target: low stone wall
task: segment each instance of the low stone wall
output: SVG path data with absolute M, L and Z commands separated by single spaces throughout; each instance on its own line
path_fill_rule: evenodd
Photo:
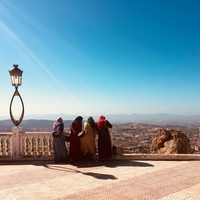
M 53 146 L 52 141 L 51 132 L 29 132 L 25 133 L 19 133 L 19 152 L 17 156 L 13 154 L 13 141 L 12 133 L 1 133 L 0 136 L 0 161 L 22 161 L 41 160 L 39 161 L 46 160 L 53 160 Z M 121 155 L 115 155 L 114 154 L 113 159 L 122 160 L 178 160 L 182 161 L 189 160 L 200 160 L 200 154 L 123 154 Z M 94 155 L 94 159 L 98 159 L 98 155 Z
M 20 132 L 14 130 L 13 133 L 1 133 L 0 136 L 0 161 L 3 160 L 49 160 L 53 159 L 54 152 L 53 151 L 53 139 L 51 135 L 51 132 L 28 132 L 24 133 Z
M 170 155 L 162 154 L 127 154 L 123 155 L 116 155 L 115 159 L 130 160 L 173 160 L 178 161 L 195 160 L 200 160 L 200 154 L 168 154 Z

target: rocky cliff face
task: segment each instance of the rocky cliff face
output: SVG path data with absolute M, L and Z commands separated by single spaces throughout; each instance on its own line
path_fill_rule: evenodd
M 151 145 L 150 148 L 150 153 L 153 154 L 191 154 L 192 152 L 190 145 L 189 140 L 185 134 L 180 131 L 174 130 L 169 130 L 163 129 L 158 132 L 153 140 Z

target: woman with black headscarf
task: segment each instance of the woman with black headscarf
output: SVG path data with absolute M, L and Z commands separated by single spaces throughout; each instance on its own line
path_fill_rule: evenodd
M 81 151 L 85 153 L 86 155 L 86 159 L 91 160 L 93 156 L 96 152 L 95 138 L 96 136 L 96 124 L 93 118 L 91 117 L 89 117 L 87 121 L 84 122 L 84 127 L 85 135 L 81 138 L 80 139 Z
M 77 116 L 79 117 L 76 117 L 74 121 L 72 123 L 70 127 L 71 135 L 70 134 L 70 139 L 69 156 L 71 161 L 79 161 L 83 159 L 83 153 L 81 152 L 80 145 L 80 138 L 78 136 L 78 132 L 79 134 L 82 130 L 82 122 L 83 118 L 81 116 Z

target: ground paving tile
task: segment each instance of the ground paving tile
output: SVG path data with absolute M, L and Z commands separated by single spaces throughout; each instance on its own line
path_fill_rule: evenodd
M 118 199 L 127 200 L 131 199 L 140 200 L 155 200 L 159 199 L 164 200 L 178 200 L 195 200 L 200 199 L 200 161 L 173 161 L 127 160 L 114 160 L 106 162 L 59 163 L 48 161 L 16 162 L 0 162 L 0 199 L 11 200 L 31 200 L 54 199 L 58 200 L 71 199 L 99 200 L 104 199 Z

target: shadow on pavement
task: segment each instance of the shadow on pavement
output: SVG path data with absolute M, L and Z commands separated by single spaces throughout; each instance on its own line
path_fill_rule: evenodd
M 80 173 L 84 175 L 91 176 L 98 179 L 110 179 L 114 180 L 117 179 L 116 177 L 110 174 L 103 174 L 92 172 L 91 171 L 98 167 L 102 168 L 103 167 L 109 167 L 113 168 L 118 167 L 124 167 L 128 166 L 137 167 L 151 167 L 155 166 L 146 162 L 142 162 L 127 160 L 109 160 L 111 161 L 102 162 L 98 162 L 92 161 L 88 162 L 84 161 L 85 162 L 80 162 L 70 163 L 66 165 L 65 163 L 60 163 L 48 164 L 44 166 L 48 168 L 48 169 L 62 171 L 76 173 Z M 85 172 L 85 169 L 90 170 L 90 171 Z
M 91 167 L 102 166 L 114 168 L 115 167 L 120 167 L 120 166 L 124 167 L 128 166 L 139 167 L 151 167 L 155 166 L 146 162 L 142 162 L 129 160 L 108 160 L 110 161 L 100 162 L 94 162 L 96 161 L 90 162 L 84 162 L 70 163 L 70 164 L 75 166 L 79 168 Z
M 76 169 L 76 167 L 68 165 L 51 164 L 50 164 L 49 164 L 44 167 L 46 167 L 51 170 L 63 171 L 67 173 L 67 172 L 70 173 L 80 173 L 87 176 L 91 176 L 98 179 L 102 179 L 104 180 L 111 179 L 113 180 L 118 179 L 116 177 L 110 174 L 106 174 L 91 172 L 87 172 L 81 171 Z
M 3 162 L 0 162 L 0 165 L 27 165 L 42 166 L 50 170 L 63 171 L 67 173 L 80 173 L 87 176 L 91 176 L 97 179 L 107 180 L 108 179 L 114 180 L 118 178 L 110 174 L 104 174 L 92 172 L 95 168 L 110 167 L 110 168 L 123 167 L 131 167 L 129 166 L 136 167 L 151 167 L 155 166 L 146 162 L 142 162 L 127 160 L 113 160 L 102 162 L 97 161 L 93 160 L 95 161 L 87 161 L 71 163 L 70 162 L 54 163 L 54 161 L 19 161 L 11 162 L 7 161 Z
M 127 166 L 140 167 L 151 167 L 155 166 L 145 161 L 140 161 L 142 162 L 130 160 L 112 160 L 101 162 L 93 160 L 94 161 L 88 161 L 72 162 L 68 162 L 70 161 L 55 163 L 54 161 L 50 160 L 51 161 L 0 161 L 0 165 L 29 165 L 42 166 L 47 167 L 47 165 L 55 164 L 58 165 L 71 165 L 80 168 L 95 167 L 99 166 L 112 167 L 118 167 L 123 166 L 123 167 Z
M 82 173 L 82 174 L 94 177 L 94 178 L 106 180 L 109 179 L 114 179 L 112 180 L 118 179 L 114 176 L 109 174 L 103 174 L 91 172 L 85 172 L 87 173 Z

